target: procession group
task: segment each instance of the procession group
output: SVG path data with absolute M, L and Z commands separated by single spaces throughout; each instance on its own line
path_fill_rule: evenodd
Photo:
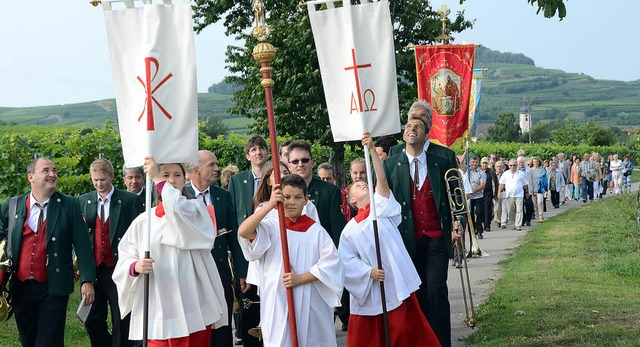
M 597 200 L 608 194 L 620 194 L 631 191 L 631 177 L 634 167 L 627 154 L 621 161 L 615 153 L 606 160 L 598 153 L 585 152 L 580 160 L 579 156 L 566 157 L 562 152 L 545 160 L 535 156 L 527 158 L 523 150 L 518 150 L 516 158 L 508 160 L 503 156 L 492 154 L 481 159 L 479 167 L 477 157 L 471 157 L 468 173 L 464 178 L 469 181 L 467 191 L 471 192 L 469 203 L 472 212 L 473 224 L 479 238 L 483 238 L 484 232 L 490 232 L 492 225 L 505 229 L 509 223 L 513 223 L 512 229 L 520 231 L 523 226 L 530 226 L 534 217 L 537 223 L 544 222 L 544 214 L 548 208 L 557 208 L 571 200 L 587 202 Z
M 417 100 L 409 110 L 401 145 L 385 137 L 374 142 L 369 133 L 363 133 L 362 146 L 370 152 L 376 183 L 371 202 L 364 158 L 353 161 L 349 170 L 353 183 L 341 191 L 336 185 L 334 168 L 325 163 L 315 166 L 310 143 L 300 140 L 285 142 L 279 149 L 280 157 L 270 161 L 265 140 L 254 134 L 244 147 L 251 169 L 239 173 L 232 166 L 221 171 L 214 153 L 201 149 L 196 163 L 158 163 L 149 155 L 143 167 L 123 168 L 126 190 L 113 187 L 114 167 L 107 159 L 96 159 L 89 169 L 95 190 L 75 198 L 56 192 L 57 174 L 53 161 L 47 158 L 34 159 L 26 168 L 30 192 L 8 200 L 0 206 L 0 239 L 7 237 L 16 277 L 10 292 L 22 346 L 63 346 L 68 299 L 74 288 L 74 255 L 76 259 L 83 302 L 92 305 L 84 324 L 92 346 L 139 346 L 147 323 L 149 346 L 288 346 L 292 344 L 286 290 L 292 288 L 299 346 L 336 346 L 335 320 L 338 316 L 347 335 L 347 346 L 384 346 L 385 326 L 380 284 L 384 285 L 389 337 L 392 346 L 451 346 L 451 328 L 447 281 L 449 259 L 453 257 L 453 244 L 462 234 L 453 226 L 444 176 L 449 169 L 465 167 L 464 155 L 457 159 L 453 151 L 429 141 L 432 109 L 428 103 Z M 489 231 L 494 217 L 503 229 L 510 219 L 517 230 L 526 222 L 525 192 L 540 194 L 541 161 L 534 157 L 529 168 L 523 155 L 508 162 L 508 171 L 500 158 L 472 158 L 463 176 L 477 231 Z M 554 207 L 570 198 L 568 182 L 577 182 L 565 176 L 566 162 L 560 154 L 544 171 Z M 281 203 L 284 211 L 291 272 L 285 274 L 277 206 Z M 145 212 L 144 173 L 154 182 L 154 203 L 148 218 Z M 574 163 L 587 182 L 584 196 L 592 197 L 591 169 L 589 165 Z M 142 275 L 149 275 L 148 322 L 144 322 L 145 295 Z M 627 166 L 612 161 L 608 166 L 613 173 Z M 247 332 L 258 326 L 261 330 L 262 340 Z M 374 223 L 379 234 L 379 251 L 374 240 Z M 273 176 L 278 170 L 282 177 L 279 185 Z M 542 220 L 542 209 L 535 207 L 536 216 Z M 236 338 L 230 326 L 235 319 Z

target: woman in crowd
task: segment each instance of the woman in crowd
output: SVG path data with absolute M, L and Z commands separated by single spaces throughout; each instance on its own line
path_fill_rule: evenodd
M 539 223 L 543 222 L 543 210 L 544 212 L 543 203 L 544 197 L 548 186 L 547 183 L 546 169 L 541 166 L 541 160 L 537 157 L 532 157 L 532 167 L 527 170 L 526 174 L 529 184 L 529 191 L 532 196 L 537 222 Z
M 617 195 L 622 193 L 624 189 L 623 186 L 623 175 L 622 171 L 624 168 L 622 161 L 619 159 L 617 154 L 614 154 L 611 162 L 610 163 L 610 169 L 612 172 L 612 179 L 614 183 L 613 193 Z
M 627 192 L 631 192 L 631 181 L 633 169 L 633 165 L 629 159 L 628 155 L 626 155 L 625 154 L 623 163 L 624 171 L 623 175 L 624 191 Z
M 573 197 L 576 201 L 580 198 L 581 192 L 582 177 L 578 171 L 578 169 L 580 165 L 580 159 L 574 156 L 574 162 L 571 169 L 571 182 L 573 185 Z

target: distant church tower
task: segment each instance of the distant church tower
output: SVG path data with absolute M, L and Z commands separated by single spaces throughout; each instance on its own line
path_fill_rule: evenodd
M 529 106 L 525 103 L 521 109 L 520 112 L 519 118 L 519 122 L 520 128 L 522 133 L 525 133 L 530 132 L 531 124 L 531 115 Z

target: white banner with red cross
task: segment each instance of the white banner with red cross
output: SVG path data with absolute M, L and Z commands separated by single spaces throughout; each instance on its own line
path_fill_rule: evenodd
M 349 1 L 343 1 L 343 7 L 334 7 L 334 1 L 307 1 L 310 21 L 313 32 L 333 137 L 336 142 L 342 141 L 361 140 L 364 131 L 368 131 L 374 136 L 382 136 L 400 132 L 400 124 L 394 43 L 388 0 L 351 5 Z
M 102 0 L 105 16 L 116 96 L 118 119 L 125 165 L 129 167 L 142 166 L 145 155 L 153 155 L 158 163 L 171 163 L 197 160 L 198 137 L 196 69 L 192 12 L 189 0 L 180 0 L 174 5 L 171 0 L 155 3 L 151 0 L 146 0 L 136 6 L 133 0 Z

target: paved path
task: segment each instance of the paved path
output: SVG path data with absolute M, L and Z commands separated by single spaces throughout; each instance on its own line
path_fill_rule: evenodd
M 485 257 L 469 259 L 469 274 L 473 295 L 473 301 L 476 308 L 483 303 L 491 292 L 495 283 L 502 274 L 502 268 L 498 262 L 508 257 L 521 242 L 526 234 L 538 225 L 534 220 L 530 227 L 523 227 L 522 231 L 509 230 L 511 226 L 506 229 L 497 229 L 495 224 L 492 225 L 492 232 L 484 232 L 484 239 L 478 241 L 481 251 L 489 255 Z M 466 343 L 462 340 L 474 331 L 466 325 L 465 311 L 460 279 L 459 270 L 450 265 L 448 277 L 449 298 L 451 305 L 452 347 L 465 347 Z M 572 200 L 555 210 L 548 199 L 547 204 L 547 210 L 544 214 L 545 221 L 571 208 L 583 206 L 584 202 Z M 346 346 L 346 333 L 341 331 L 341 325 L 338 319 L 336 325 L 336 332 L 338 340 L 338 346 Z M 638 189 L 638 183 L 634 183 L 632 189 L 635 193 Z M 609 194 L 605 197 L 613 196 Z

